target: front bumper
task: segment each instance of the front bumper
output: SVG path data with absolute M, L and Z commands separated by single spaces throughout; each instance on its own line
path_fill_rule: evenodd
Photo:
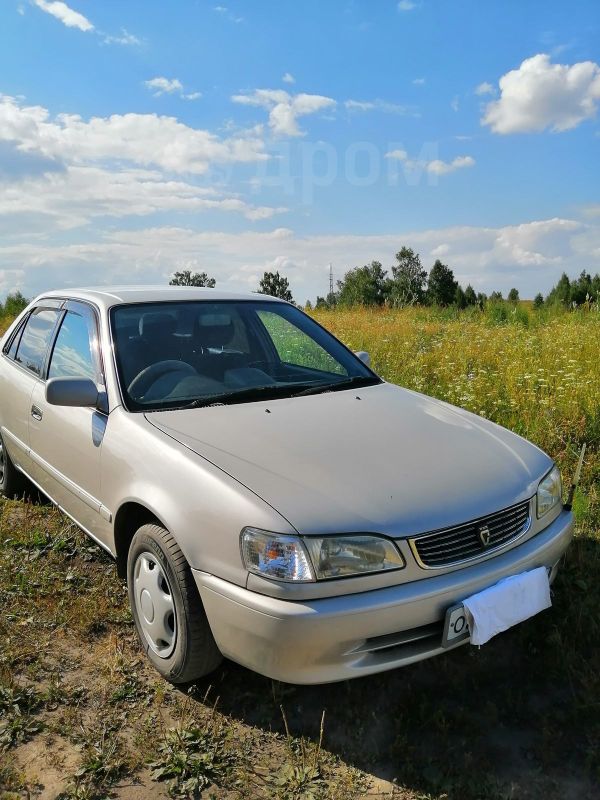
M 572 513 L 564 510 L 552 523 L 533 538 L 492 559 L 452 572 L 363 593 L 309 601 L 288 601 L 265 596 L 197 570 L 193 571 L 214 637 L 223 655 L 259 673 L 280 681 L 303 684 L 323 683 L 353 678 L 403 666 L 445 652 L 440 645 L 446 608 L 508 576 L 541 566 L 551 569 L 553 578 L 556 566 L 572 538 L 574 525 Z

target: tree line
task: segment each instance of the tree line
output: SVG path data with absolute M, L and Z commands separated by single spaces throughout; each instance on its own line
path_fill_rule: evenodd
M 505 298 L 500 291 L 493 291 L 489 296 L 482 292 L 476 292 L 470 284 L 463 288 L 455 278 L 453 270 L 437 258 L 429 272 L 424 269 L 419 255 L 411 248 L 403 247 L 397 252 L 390 276 L 379 261 L 373 261 L 367 265 L 349 270 L 342 280 L 337 280 L 337 291 L 324 297 L 317 297 L 316 308 L 359 305 L 366 306 L 385 306 L 399 308 L 416 305 L 464 308 L 475 306 L 483 308 L 488 304 L 507 302 L 516 305 L 520 300 L 519 291 L 512 287 Z M 536 309 L 545 305 L 569 307 L 586 303 L 600 303 L 600 275 L 591 276 L 584 270 L 578 279 L 572 280 L 564 273 L 545 298 L 541 293 L 536 294 L 533 305 Z
M 423 268 L 420 255 L 411 248 L 403 246 L 397 253 L 389 274 L 379 260 L 347 270 L 342 280 L 337 280 L 337 290 L 324 297 L 317 297 L 315 308 L 327 308 L 357 306 L 375 307 L 382 306 L 400 308 L 417 305 L 464 308 L 478 306 L 483 309 L 488 304 L 500 304 L 506 302 L 516 306 L 520 301 L 519 291 L 513 287 L 505 298 L 500 291 L 494 291 L 489 295 L 475 291 L 470 284 L 463 289 L 449 266 L 437 259 L 429 271 Z M 561 306 L 566 308 L 585 304 L 600 303 L 600 274 L 592 276 L 584 270 L 577 279 L 572 280 L 564 273 L 545 298 L 541 292 L 536 295 L 533 302 L 534 308 L 538 309 L 544 306 Z M 293 302 L 293 298 L 288 279 L 277 272 L 265 271 L 256 291 Z M 175 273 L 170 282 L 173 285 L 185 285 L 215 287 L 216 281 L 204 272 L 195 274 L 188 270 Z M 312 308 L 312 302 L 306 301 L 306 308 Z
M 356 305 L 401 307 L 425 303 L 446 306 L 455 304 L 462 308 L 484 302 L 487 298 L 482 293 L 477 294 L 470 285 L 463 291 L 450 268 L 439 260 L 435 262 L 429 274 L 422 267 L 419 255 L 409 248 L 403 247 L 396 255 L 396 263 L 391 267 L 392 277 L 390 278 L 380 262 L 374 261 L 367 265 L 349 270 L 342 280 L 337 281 L 338 291 L 328 294 L 326 298 L 317 297 L 316 307 L 351 306 Z M 288 279 L 277 272 L 265 271 L 256 292 L 277 297 L 292 302 L 293 298 Z M 170 285 L 183 285 L 214 288 L 216 281 L 205 273 L 193 273 L 189 270 L 174 273 L 170 281 Z M 512 298 L 518 302 L 518 293 L 515 288 L 511 293 Z M 312 307 L 309 300 L 306 307 Z
M 539 307 L 545 303 L 549 305 L 558 305 L 570 307 L 594 303 L 600 304 L 600 274 L 596 273 L 593 277 L 584 269 L 578 278 L 571 281 L 565 272 L 549 293 L 545 301 L 541 293 L 534 298 L 534 306 Z
M 518 289 L 512 288 L 505 299 L 500 291 L 493 291 L 489 296 L 481 292 L 476 293 L 470 284 L 463 291 L 451 268 L 437 259 L 428 273 L 422 266 L 419 254 L 409 247 L 402 247 L 396 255 L 396 263 L 391 266 L 391 277 L 379 261 L 348 270 L 343 279 L 337 281 L 337 290 L 324 297 L 317 297 L 315 308 L 333 308 L 337 306 L 384 306 L 400 308 L 415 305 L 452 306 L 462 309 L 472 306 L 483 308 L 488 304 L 507 302 L 516 305 L 520 300 Z M 591 275 L 584 269 L 578 278 L 571 280 L 565 272 L 545 298 L 541 292 L 534 297 L 533 306 L 538 309 L 544 306 L 569 308 L 594 303 L 600 306 L 600 274 Z M 294 303 L 288 279 L 277 272 L 265 271 L 256 291 Z M 169 281 L 170 285 L 214 288 L 217 280 L 204 272 L 182 271 L 174 272 Z M 0 302 L 0 319 L 12 319 L 22 311 L 29 302 L 19 290 L 7 296 L 4 303 Z M 306 301 L 306 308 L 312 308 L 312 302 Z
M 438 259 L 434 263 L 429 272 L 423 267 L 420 257 L 412 248 L 403 247 L 395 254 L 396 261 L 391 267 L 391 276 L 379 261 L 373 261 L 369 264 L 351 269 L 345 274 L 343 279 L 337 281 L 337 290 L 326 297 L 317 297 L 316 307 L 349 306 L 357 305 L 370 306 L 385 306 L 399 308 L 416 305 L 435 305 L 444 307 L 454 305 L 460 308 L 484 303 L 488 298 L 482 293 L 476 293 L 470 284 L 464 290 L 456 279 L 451 268 Z M 519 298 L 515 288 L 510 292 L 515 301 Z
M 270 272 L 266 271 L 263 276 L 256 291 L 261 294 L 265 294 L 279 298 L 294 303 L 288 280 L 278 272 Z M 169 285 L 214 288 L 216 284 L 216 279 L 208 276 L 206 272 L 199 272 L 193 273 L 189 270 L 185 270 L 174 273 L 170 280 Z

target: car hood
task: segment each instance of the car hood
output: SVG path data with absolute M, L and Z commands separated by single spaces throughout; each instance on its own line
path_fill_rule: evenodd
M 403 536 L 449 526 L 492 513 L 535 495 L 539 479 L 552 467 L 552 460 L 534 445 L 487 420 L 423 395 L 387 383 L 372 387 L 293 398 L 145 414 L 149 422 L 246 486 L 280 513 L 301 533 L 344 531 L 380 532 L 392 536 Z

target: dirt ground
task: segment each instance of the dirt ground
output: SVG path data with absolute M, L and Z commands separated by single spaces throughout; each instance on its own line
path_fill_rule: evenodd
M 468 645 L 436 659 L 372 677 L 326 686 L 303 687 L 279 684 L 226 661 L 209 679 L 178 689 L 163 681 L 141 655 L 127 607 L 126 592 L 109 558 L 50 506 L 3 502 L 0 513 L 0 797 L 88 800 L 110 797 L 132 800 L 165 797 L 240 798 L 281 798 L 285 800 L 348 800 L 359 797 L 450 800 L 597 800 L 600 796 L 600 641 L 597 616 L 600 569 L 597 538 L 580 533 L 554 586 L 554 608 L 478 649 Z

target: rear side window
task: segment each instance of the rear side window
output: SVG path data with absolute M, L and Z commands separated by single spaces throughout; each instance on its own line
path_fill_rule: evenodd
M 16 331 L 13 335 L 12 340 L 10 346 L 6 345 L 3 352 L 11 359 L 14 360 L 20 340 L 24 328 L 27 320 L 27 318 L 21 322 Z
M 92 321 L 77 313 L 69 310 L 64 318 L 59 331 L 53 351 L 48 373 L 48 378 L 61 377 L 82 377 L 96 381 L 96 371 L 91 342 L 93 333 L 91 327 Z
M 59 314 L 59 310 L 53 309 L 39 309 L 33 311 L 27 322 L 18 346 L 15 361 L 39 376 L 41 375 L 49 343 Z

